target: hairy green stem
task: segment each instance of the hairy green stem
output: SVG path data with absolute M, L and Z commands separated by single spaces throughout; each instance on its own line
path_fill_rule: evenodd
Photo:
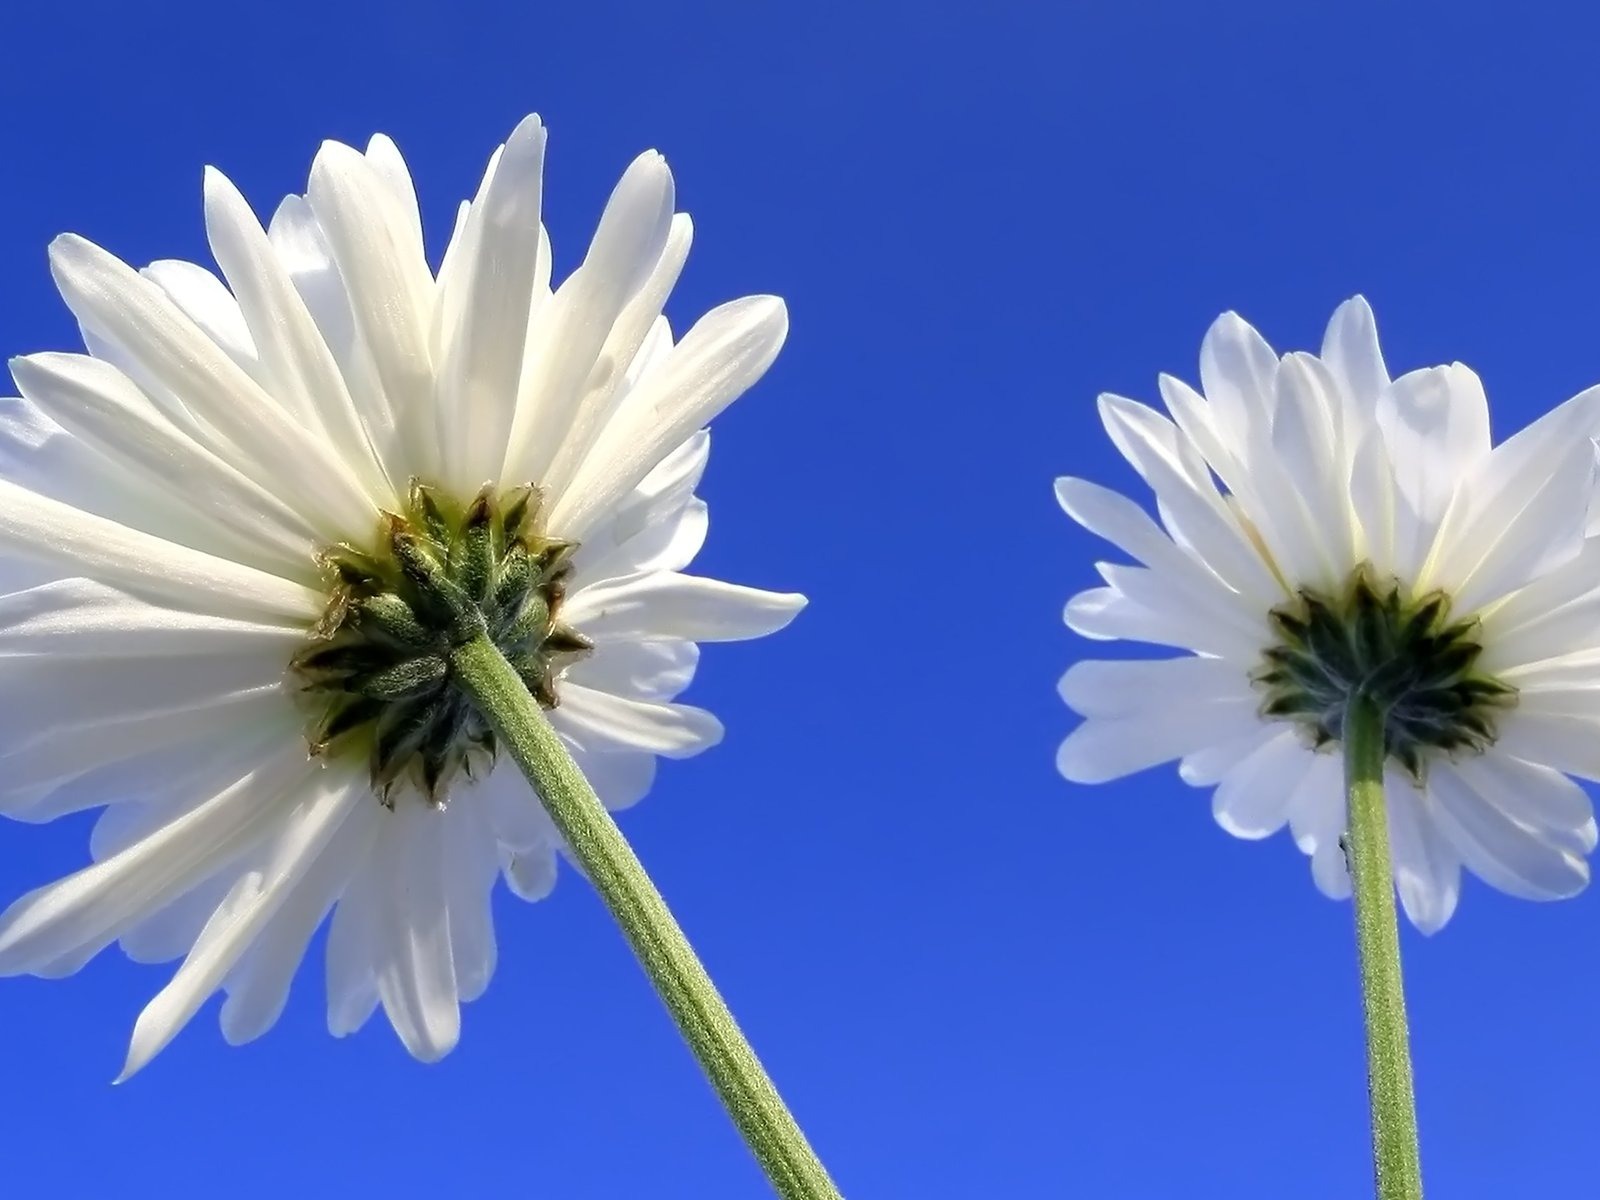
M 1343 843 L 1352 881 L 1367 1040 L 1369 1083 L 1377 1197 L 1381 1200 L 1420 1200 L 1422 1193 L 1416 1119 L 1392 869 L 1384 798 L 1385 714 L 1376 701 L 1358 688 L 1349 697 L 1342 732 L 1347 797 L 1347 831 Z
M 656 888 L 537 703 L 511 665 L 486 635 L 480 634 L 451 653 L 453 673 L 535 789 L 575 857 L 607 905 L 729 1113 L 768 1176 L 777 1194 L 787 1200 L 838 1200 L 839 1193 L 776 1090 Z

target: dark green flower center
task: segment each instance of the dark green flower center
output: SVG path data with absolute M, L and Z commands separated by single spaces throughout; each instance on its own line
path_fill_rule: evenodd
M 1340 740 L 1344 716 L 1351 695 L 1359 690 L 1386 712 L 1385 753 L 1418 780 L 1422 780 L 1430 753 L 1479 753 L 1494 741 L 1496 714 L 1515 702 L 1515 690 L 1475 668 L 1481 652 L 1477 620 L 1451 621 L 1448 598 L 1438 593 L 1411 600 L 1404 596 L 1396 583 L 1379 584 L 1362 568 L 1336 597 L 1303 590 L 1295 601 L 1272 610 L 1271 621 L 1281 641 L 1266 651 L 1264 664 L 1253 678 L 1266 692 L 1265 714 L 1302 723 L 1317 747 Z
M 409 782 L 436 803 L 459 772 L 471 776 L 491 764 L 498 750 L 493 732 L 451 678 L 451 651 L 486 631 L 543 706 L 556 706 L 555 679 L 565 666 L 590 648 L 590 642 L 557 619 L 575 545 L 538 534 L 538 491 L 527 487 L 497 495 L 487 488 L 463 508 L 413 480 L 405 514 L 386 514 L 373 552 L 340 543 L 321 555 L 331 581 L 330 603 L 307 644 L 291 663 L 317 713 L 308 738 L 314 755 L 359 751 L 368 757 L 373 788 L 389 804 L 396 785 Z

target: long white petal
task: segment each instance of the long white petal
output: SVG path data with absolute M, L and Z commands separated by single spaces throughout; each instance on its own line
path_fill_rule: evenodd
M 1600 721 L 1591 716 L 1581 716 L 1558 713 L 1530 713 L 1520 705 L 1497 719 L 1495 748 L 1506 754 L 1586 779 L 1600 780 Z
M 263 381 L 259 356 L 239 305 L 222 280 L 204 267 L 183 260 L 158 260 L 141 269 L 140 273 L 163 289 L 187 317 L 259 383 Z
M 189 431 L 215 430 L 208 446 L 258 483 L 274 490 L 333 540 L 351 529 L 360 529 L 377 520 L 377 509 L 327 443 L 296 425 L 290 415 L 174 305 L 165 293 L 101 248 L 73 235 L 62 235 L 50 247 L 51 268 L 65 300 L 82 321 L 119 345 L 152 379 L 179 398 L 194 420 Z M 289 480 L 296 484 L 290 496 L 281 491 Z
M 665 458 L 623 499 L 587 531 L 572 560 L 576 585 L 654 569 L 678 570 L 689 564 L 704 538 L 706 522 L 705 507 L 694 500 L 694 492 L 704 472 L 709 452 L 709 432 L 701 429 Z
M 1201 702 L 1188 707 L 1164 711 L 1158 720 L 1123 718 L 1099 718 L 1085 721 L 1063 741 L 1056 758 L 1057 770 L 1070 781 L 1080 783 L 1105 782 L 1185 756 L 1214 743 L 1241 736 L 1259 722 L 1255 697 Z
M 470 495 L 487 482 L 499 482 L 505 446 L 514 416 L 539 256 L 545 130 L 536 115 L 522 120 L 508 139 L 486 193 L 473 206 L 475 229 L 468 261 L 453 263 L 466 294 L 458 315 L 459 328 L 448 336 L 446 357 L 439 367 L 437 390 L 444 481 L 462 495 Z
M 120 465 L 152 492 L 170 494 L 226 536 L 231 556 L 244 563 L 303 582 L 316 582 L 313 555 L 319 541 L 310 527 L 286 505 L 162 417 L 132 382 L 113 366 L 82 355 L 44 354 L 12 360 L 11 371 L 22 393 L 65 428 Z
M 435 1062 L 454 1048 L 460 1031 L 457 982 L 454 971 L 440 823 L 442 816 L 423 803 L 399 804 L 390 815 L 374 853 L 385 863 L 386 887 L 376 925 L 377 943 L 374 963 L 378 994 L 385 1011 L 406 1048 L 421 1061 Z
M 1235 590 L 1259 602 L 1277 603 L 1282 593 L 1260 551 L 1216 488 L 1205 466 L 1172 423 L 1145 405 L 1111 394 L 1103 394 L 1098 402 L 1102 422 L 1114 444 L 1156 492 L 1164 522 L 1175 538 L 1192 547 L 1203 561 Z
M 1595 445 L 1587 439 L 1580 439 L 1554 453 L 1536 472 L 1529 471 L 1518 484 L 1495 489 L 1500 501 L 1492 511 L 1472 503 L 1471 486 L 1441 530 L 1436 564 L 1424 586 L 1444 588 L 1459 612 L 1472 613 L 1578 557 L 1583 547 L 1590 499 L 1595 487 Z M 1457 512 L 1466 514 L 1459 522 L 1454 519 Z
M 339 143 L 325 142 L 313 164 L 307 198 L 352 300 L 354 318 L 394 417 L 401 442 L 416 473 L 431 477 L 437 466 L 437 439 L 433 419 L 433 372 L 428 335 L 435 286 L 414 239 L 409 218 L 379 172 L 361 153 Z
M 0 975 L 29 972 L 79 948 L 102 946 L 114 939 L 122 928 L 153 911 L 223 865 L 262 834 L 287 794 L 292 793 L 311 770 L 301 749 L 291 746 L 213 797 L 123 852 L 21 897 L 0 918 Z
M 1184 707 L 1202 700 L 1223 697 L 1244 700 L 1252 698 L 1248 676 L 1238 665 L 1222 659 L 1194 656 L 1169 659 L 1141 660 L 1083 660 L 1073 665 L 1060 680 L 1059 693 L 1068 706 L 1086 718 L 1119 717 L 1159 712 L 1172 707 Z
M 1225 776 L 1213 794 L 1213 816 L 1220 826 L 1236 838 L 1259 839 L 1275 833 L 1288 822 L 1289 802 L 1295 789 L 1313 767 L 1315 755 L 1308 751 L 1296 732 L 1285 725 L 1276 737 L 1266 742 Z
M 798 594 L 769 592 L 716 580 L 670 572 L 659 572 L 596 584 L 573 594 L 566 603 L 564 619 L 595 640 L 682 638 L 697 641 L 732 641 L 761 637 L 786 627 L 806 604 L 806 598 Z
M 500 853 L 503 877 L 512 893 L 522 900 L 536 902 L 547 897 L 553 889 L 557 878 L 558 858 L 555 849 L 545 843 L 516 849 L 502 847 Z
M 1402 907 L 1410 921 L 1425 935 L 1439 931 L 1453 915 L 1459 896 L 1461 858 L 1439 827 L 1434 804 L 1407 778 L 1395 771 L 1386 772 L 1385 803 L 1395 885 Z
M 387 900 L 388 876 L 394 865 L 388 851 L 393 824 L 387 812 L 379 814 L 365 855 L 351 862 L 351 876 L 334 909 L 325 946 L 325 967 L 328 1030 L 333 1037 L 344 1037 L 359 1030 L 377 1008 L 379 1001 L 374 965 L 378 955 L 382 909 Z
M 357 322 L 351 295 L 321 228 L 304 197 L 289 195 L 273 214 L 267 233 L 271 246 L 334 357 L 366 438 L 383 465 L 388 479 L 403 479 L 419 466 L 406 461 L 396 417 L 378 374 L 378 370 Z
M 692 239 L 693 226 L 688 214 L 673 214 L 666 242 L 653 269 L 620 312 L 583 387 L 583 391 L 569 427 L 543 477 L 551 495 L 563 494 L 612 416 L 644 372 L 654 368 L 658 349 L 663 359 L 671 348 L 671 335 L 661 311 L 684 266 Z
M 686 688 L 694 676 L 700 656 L 699 647 L 692 641 L 665 640 L 661 641 L 623 641 L 599 643 L 593 652 L 568 668 L 565 678 L 588 688 L 642 700 L 659 701 L 672 700 Z
M 1277 356 L 1259 333 L 1237 314 L 1229 311 L 1215 321 L 1203 339 L 1199 364 L 1202 389 L 1216 413 L 1221 428 L 1230 444 L 1243 447 L 1263 437 L 1268 427 L 1279 362 Z
M 569 435 L 587 380 L 619 315 L 662 255 L 670 229 L 674 197 L 673 179 L 663 157 L 650 150 L 634 160 L 613 191 L 583 264 L 559 288 L 532 333 L 501 477 L 508 485 L 544 479 L 562 441 Z M 566 522 L 558 526 L 566 536 L 581 536 L 581 527 Z
M 1320 356 L 1332 373 L 1345 397 L 1364 409 L 1369 421 L 1379 396 L 1390 381 L 1378 340 L 1374 315 L 1364 297 L 1357 296 L 1340 305 L 1327 326 Z
M 1473 770 L 1471 763 L 1440 763 L 1429 773 L 1428 794 L 1437 802 L 1436 818 L 1464 862 L 1481 879 L 1500 890 L 1523 899 L 1547 900 L 1570 897 L 1585 888 L 1590 874 L 1585 859 L 1558 839 L 1549 837 L 1514 820 L 1509 811 L 1517 801 L 1515 794 L 1501 791 L 1494 776 Z
M 653 783 L 658 768 L 655 754 L 620 749 L 600 748 L 574 750 L 575 757 L 605 807 L 611 811 L 619 811 L 632 806 L 646 795 Z
M 0 550 L 54 565 L 145 597 L 246 620 L 315 620 L 326 600 L 312 589 L 257 569 L 188 548 L 49 499 L 0 479 Z
M 463 1003 L 475 1000 L 486 991 L 495 970 L 498 955 L 491 906 L 491 893 L 500 868 L 495 837 L 487 815 L 469 805 L 452 805 L 443 812 L 442 848 L 452 961 L 458 996 Z
M 787 335 L 788 321 L 785 304 L 776 297 L 757 296 L 731 302 L 707 313 L 673 349 L 664 362 L 640 381 L 611 421 L 569 487 L 553 504 L 549 527 L 564 537 L 582 540 L 591 525 L 640 482 L 663 458 L 758 380 L 774 360 Z
M 712 714 L 690 706 L 639 701 L 569 684 L 561 690 L 562 703 L 551 715 L 559 728 L 572 728 L 581 744 L 593 742 L 622 749 L 646 750 L 668 757 L 687 757 L 716 745 L 724 735 L 721 724 Z
M 258 937 L 255 945 L 225 984 L 228 994 L 220 1013 L 221 1031 L 229 1044 L 240 1045 L 260 1036 L 275 1024 L 286 1003 L 291 984 L 316 929 L 325 918 L 357 868 L 366 860 L 383 816 L 370 794 L 324 843 L 317 856 Z
M 149 1003 L 137 1019 L 120 1082 L 143 1068 L 187 1024 L 207 998 L 215 992 L 309 870 L 324 845 L 348 817 L 355 804 L 371 798 L 364 782 L 347 775 L 324 775 L 313 780 L 310 791 L 289 810 L 279 812 L 271 856 L 264 870 L 244 875 L 221 904 L 172 980 Z
M 332 353 L 283 262 L 242 195 L 220 172 L 208 168 L 205 178 L 205 208 L 208 237 L 214 254 L 233 288 L 261 360 L 261 372 L 270 383 L 271 393 L 311 428 L 329 437 L 373 499 L 383 507 L 395 504 L 396 490 L 386 475 Z
M 91 580 L 71 577 L 0 597 L 0 658 L 50 656 L 65 658 L 154 658 L 281 651 L 286 662 L 304 638 L 304 631 L 289 625 L 198 614 L 155 605 Z

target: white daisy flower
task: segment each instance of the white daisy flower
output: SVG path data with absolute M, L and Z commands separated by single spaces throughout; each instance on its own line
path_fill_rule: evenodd
M 784 341 L 788 318 L 777 297 L 746 297 L 713 310 L 676 342 L 661 311 L 691 244 L 690 218 L 674 211 L 674 180 L 658 153 L 640 155 L 615 187 L 583 264 L 552 292 L 550 249 L 540 222 L 545 129 L 530 116 L 495 154 L 473 202 L 463 204 L 437 276 L 426 263 L 418 207 L 405 163 L 386 137 L 360 151 L 331 142 L 317 154 L 306 195 L 285 199 L 266 231 L 225 177 L 209 170 L 204 189 L 207 234 L 223 278 L 188 262 L 162 261 L 138 272 L 78 236 L 53 243 L 50 266 L 91 353 L 31 355 L 11 364 L 22 399 L 2 402 L 0 540 L 9 592 L 0 602 L 0 812 L 32 823 L 105 805 L 91 838 L 92 866 L 22 897 L 0 917 L 0 972 L 63 976 L 116 940 L 137 961 L 184 961 L 137 1021 L 125 1074 L 145 1065 L 220 987 L 224 1037 L 245 1043 L 274 1025 L 313 932 L 327 916 L 327 1021 L 335 1036 L 358 1030 L 380 1004 L 409 1051 L 427 1061 L 449 1052 L 459 1036 L 459 1003 L 483 993 L 497 961 L 489 898 L 497 877 L 528 901 L 550 892 L 562 840 L 514 764 L 498 763 L 494 734 L 446 681 L 438 596 L 465 595 L 541 703 L 608 808 L 626 808 L 650 788 L 657 756 L 694 755 L 722 737 L 712 714 L 672 702 L 694 674 L 700 641 L 757 637 L 785 626 L 805 601 L 683 574 L 706 535 L 706 506 L 693 495 L 709 450 L 704 424 L 763 374 Z
M 1600 423 L 1600 388 L 1586 391 L 1499 446 L 1491 446 L 1486 396 L 1476 375 L 1460 363 L 1388 377 L 1368 305 L 1357 297 L 1334 314 L 1321 353 L 1277 356 L 1254 329 L 1232 313 L 1216 321 L 1201 347 L 1202 394 L 1165 375 L 1159 386 L 1172 420 L 1122 396 L 1101 396 L 1100 413 L 1113 442 L 1155 492 L 1161 525 L 1125 496 L 1076 478 L 1059 479 L 1056 494 L 1067 514 L 1141 565 L 1100 564 L 1105 583 L 1070 600 L 1065 622 L 1086 638 L 1138 640 L 1189 652 L 1173 659 L 1077 663 L 1060 682 L 1063 699 L 1086 720 L 1060 746 L 1058 768 L 1071 781 L 1103 782 L 1174 759 L 1188 784 L 1212 788 L 1215 819 L 1234 836 L 1261 839 L 1288 825 L 1322 892 L 1339 899 L 1351 892 L 1340 839 L 1347 822 L 1338 742 L 1346 697 L 1361 682 L 1387 708 L 1385 788 L 1395 883 L 1409 920 L 1427 933 L 1441 928 L 1456 909 L 1462 867 L 1504 892 L 1532 899 L 1567 898 L 1585 887 L 1597 830 L 1587 795 L 1568 775 L 1600 779 L 1600 540 L 1585 540 Z

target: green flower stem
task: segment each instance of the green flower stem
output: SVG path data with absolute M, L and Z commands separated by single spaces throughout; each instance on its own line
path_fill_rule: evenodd
M 526 686 L 488 636 L 480 634 L 451 653 L 453 673 L 540 796 L 572 852 L 613 915 L 732 1118 L 768 1176 L 777 1194 L 787 1200 L 839 1200 L 839 1193 L 779 1095 L 653 883 Z
M 1359 687 L 1349 697 L 1343 728 L 1344 765 L 1348 800 L 1347 833 L 1343 843 L 1352 880 L 1368 1051 L 1369 1087 L 1378 1200 L 1420 1200 L 1422 1193 L 1416 1120 L 1393 879 L 1383 787 L 1386 713 Z

